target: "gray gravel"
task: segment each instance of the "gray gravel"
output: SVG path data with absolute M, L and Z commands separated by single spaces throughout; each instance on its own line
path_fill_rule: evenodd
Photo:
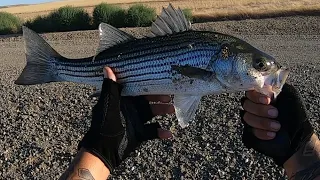
M 25 65 L 24 46 L 20 36 L 3 36 L 0 40 L 0 118 L 0 179 L 57 179 L 67 167 L 76 153 L 76 146 L 89 126 L 91 109 L 97 100 L 88 97 L 93 93 L 93 87 L 85 85 L 70 83 L 54 83 L 31 86 L 17 86 L 12 83 L 18 76 Z M 283 171 L 275 166 L 270 159 L 246 149 L 241 142 L 241 126 L 238 115 L 240 97 L 244 93 L 238 93 L 204 97 L 196 121 L 189 127 L 183 130 L 179 127 L 175 118 L 170 116 L 156 118 L 163 126 L 173 130 L 175 138 L 171 140 L 157 140 L 145 143 L 124 162 L 118 170 L 112 175 L 111 179 L 284 179 Z M 319 124 L 320 96 L 319 88 L 320 70 L 319 62 L 320 58 L 320 17 L 291 17 L 285 18 L 218 22 L 194 25 L 195 29 L 208 30 L 216 29 L 221 32 L 233 34 L 246 40 L 277 58 L 280 62 L 293 69 L 288 81 L 298 86 L 306 100 L 307 106 L 311 113 L 311 119 L 318 132 L 320 128 Z M 78 32 L 45 34 L 45 38 L 63 55 L 72 58 L 89 56 L 93 55 L 98 44 L 97 31 Z M 125 30 L 140 37 L 148 28 Z

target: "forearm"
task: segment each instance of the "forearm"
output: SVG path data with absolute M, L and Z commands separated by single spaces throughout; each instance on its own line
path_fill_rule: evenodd
M 101 160 L 92 154 L 88 152 L 84 149 L 82 148 L 78 153 L 71 163 L 69 167 L 63 174 L 59 179 L 62 180 L 96 180 L 103 179 L 103 180 L 107 179 L 110 173 L 108 169 Z
M 314 134 L 311 138 L 308 143 L 292 156 L 290 159 L 285 162 L 284 166 L 286 173 L 289 178 L 290 179 L 295 180 L 302 179 L 309 180 L 314 179 L 318 179 L 320 180 L 320 142 L 317 136 Z

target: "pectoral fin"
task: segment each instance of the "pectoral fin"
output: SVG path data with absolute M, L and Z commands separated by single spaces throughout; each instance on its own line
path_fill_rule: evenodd
M 201 98 L 202 97 L 198 96 L 175 95 L 173 99 L 174 106 L 177 119 L 178 119 L 179 125 L 183 128 L 187 127 L 192 120 L 194 120 L 196 114 L 196 110 L 197 110 L 199 105 L 200 105 Z
M 195 67 L 190 66 L 188 65 L 180 66 L 176 65 L 172 65 L 172 70 L 174 70 L 178 72 L 180 74 L 186 76 L 190 78 L 193 78 L 207 81 L 213 76 L 215 76 L 215 73 L 207 70 Z

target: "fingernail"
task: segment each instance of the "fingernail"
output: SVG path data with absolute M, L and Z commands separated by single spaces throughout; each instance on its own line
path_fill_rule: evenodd
M 267 132 L 267 136 L 271 137 L 271 138 L 275 137 L 276 133 L 272 132 Z
M 259 100 L 260 103 L 267 104 L 268 103 L 266 98 L 264 97 L 260 97 Z
M 278 111 L 277 110 L 273 108 L 274 109 L 269 109 L 268 111 L 268 115 L 269 115 L 273 117 L 277 117 L 278 113 Z
M 275 130 L 279 130 L 281 125 L 279 123 L 275 122 L 271 122 L 270 127 Z

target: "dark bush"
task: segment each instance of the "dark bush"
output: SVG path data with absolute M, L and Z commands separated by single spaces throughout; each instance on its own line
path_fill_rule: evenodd
M 24 25 L 33 30 L 39 33 L 44 32 L 53 32 L 55 28 L 52 23 L 52 21 L 48 20 L 48 17 L 46 16 L 39 16 L 32 20 L 28 20 Z
M 150 26 L 155 19 L 156 17 L 156 12 L 154 8 L 150 8 L 145 6 L 141 4 L 137 4 L 132 6 L 128 9 L 126 21 L 127 26 L 134 27 L 139 27 Z
M 97 28 L 101 22 L 107 23 L 115 27 L 124 27 L 125 25 L 125 23 L 126 11 L 120 7 L 115 5 L 111 5 L 106 3 L 101 3 L 94 8 L 93 15 L 93 24 L 94 28 Z
M 64 6 L 66 7 L 62 7 L 48 15 L 47 19 L 50 21 L 53 26 L 53 31 L 66 31 L 85 30 L 90 29 L 90 25 L 91 19 L 88 13 L 82 8 L 69 6 Z
M 17 33 L 21 32 L 21 26 L 22 24 L 20 19 L 12 14 L 5 12 L 0 12 L 0 34 L 10 34 Z
M 35 31 L 39 33 L 42 32 L 60 32 L 67 31 L 86 30 L 91 29 L 91 24 L 90 26 L 91 19 L 88 13 L 82 8 L 67 6 L 58 9 L 46 16 L 39 16 L 33 20 L 30 20 L 25 23 L 25 27 L 26 26 Z

